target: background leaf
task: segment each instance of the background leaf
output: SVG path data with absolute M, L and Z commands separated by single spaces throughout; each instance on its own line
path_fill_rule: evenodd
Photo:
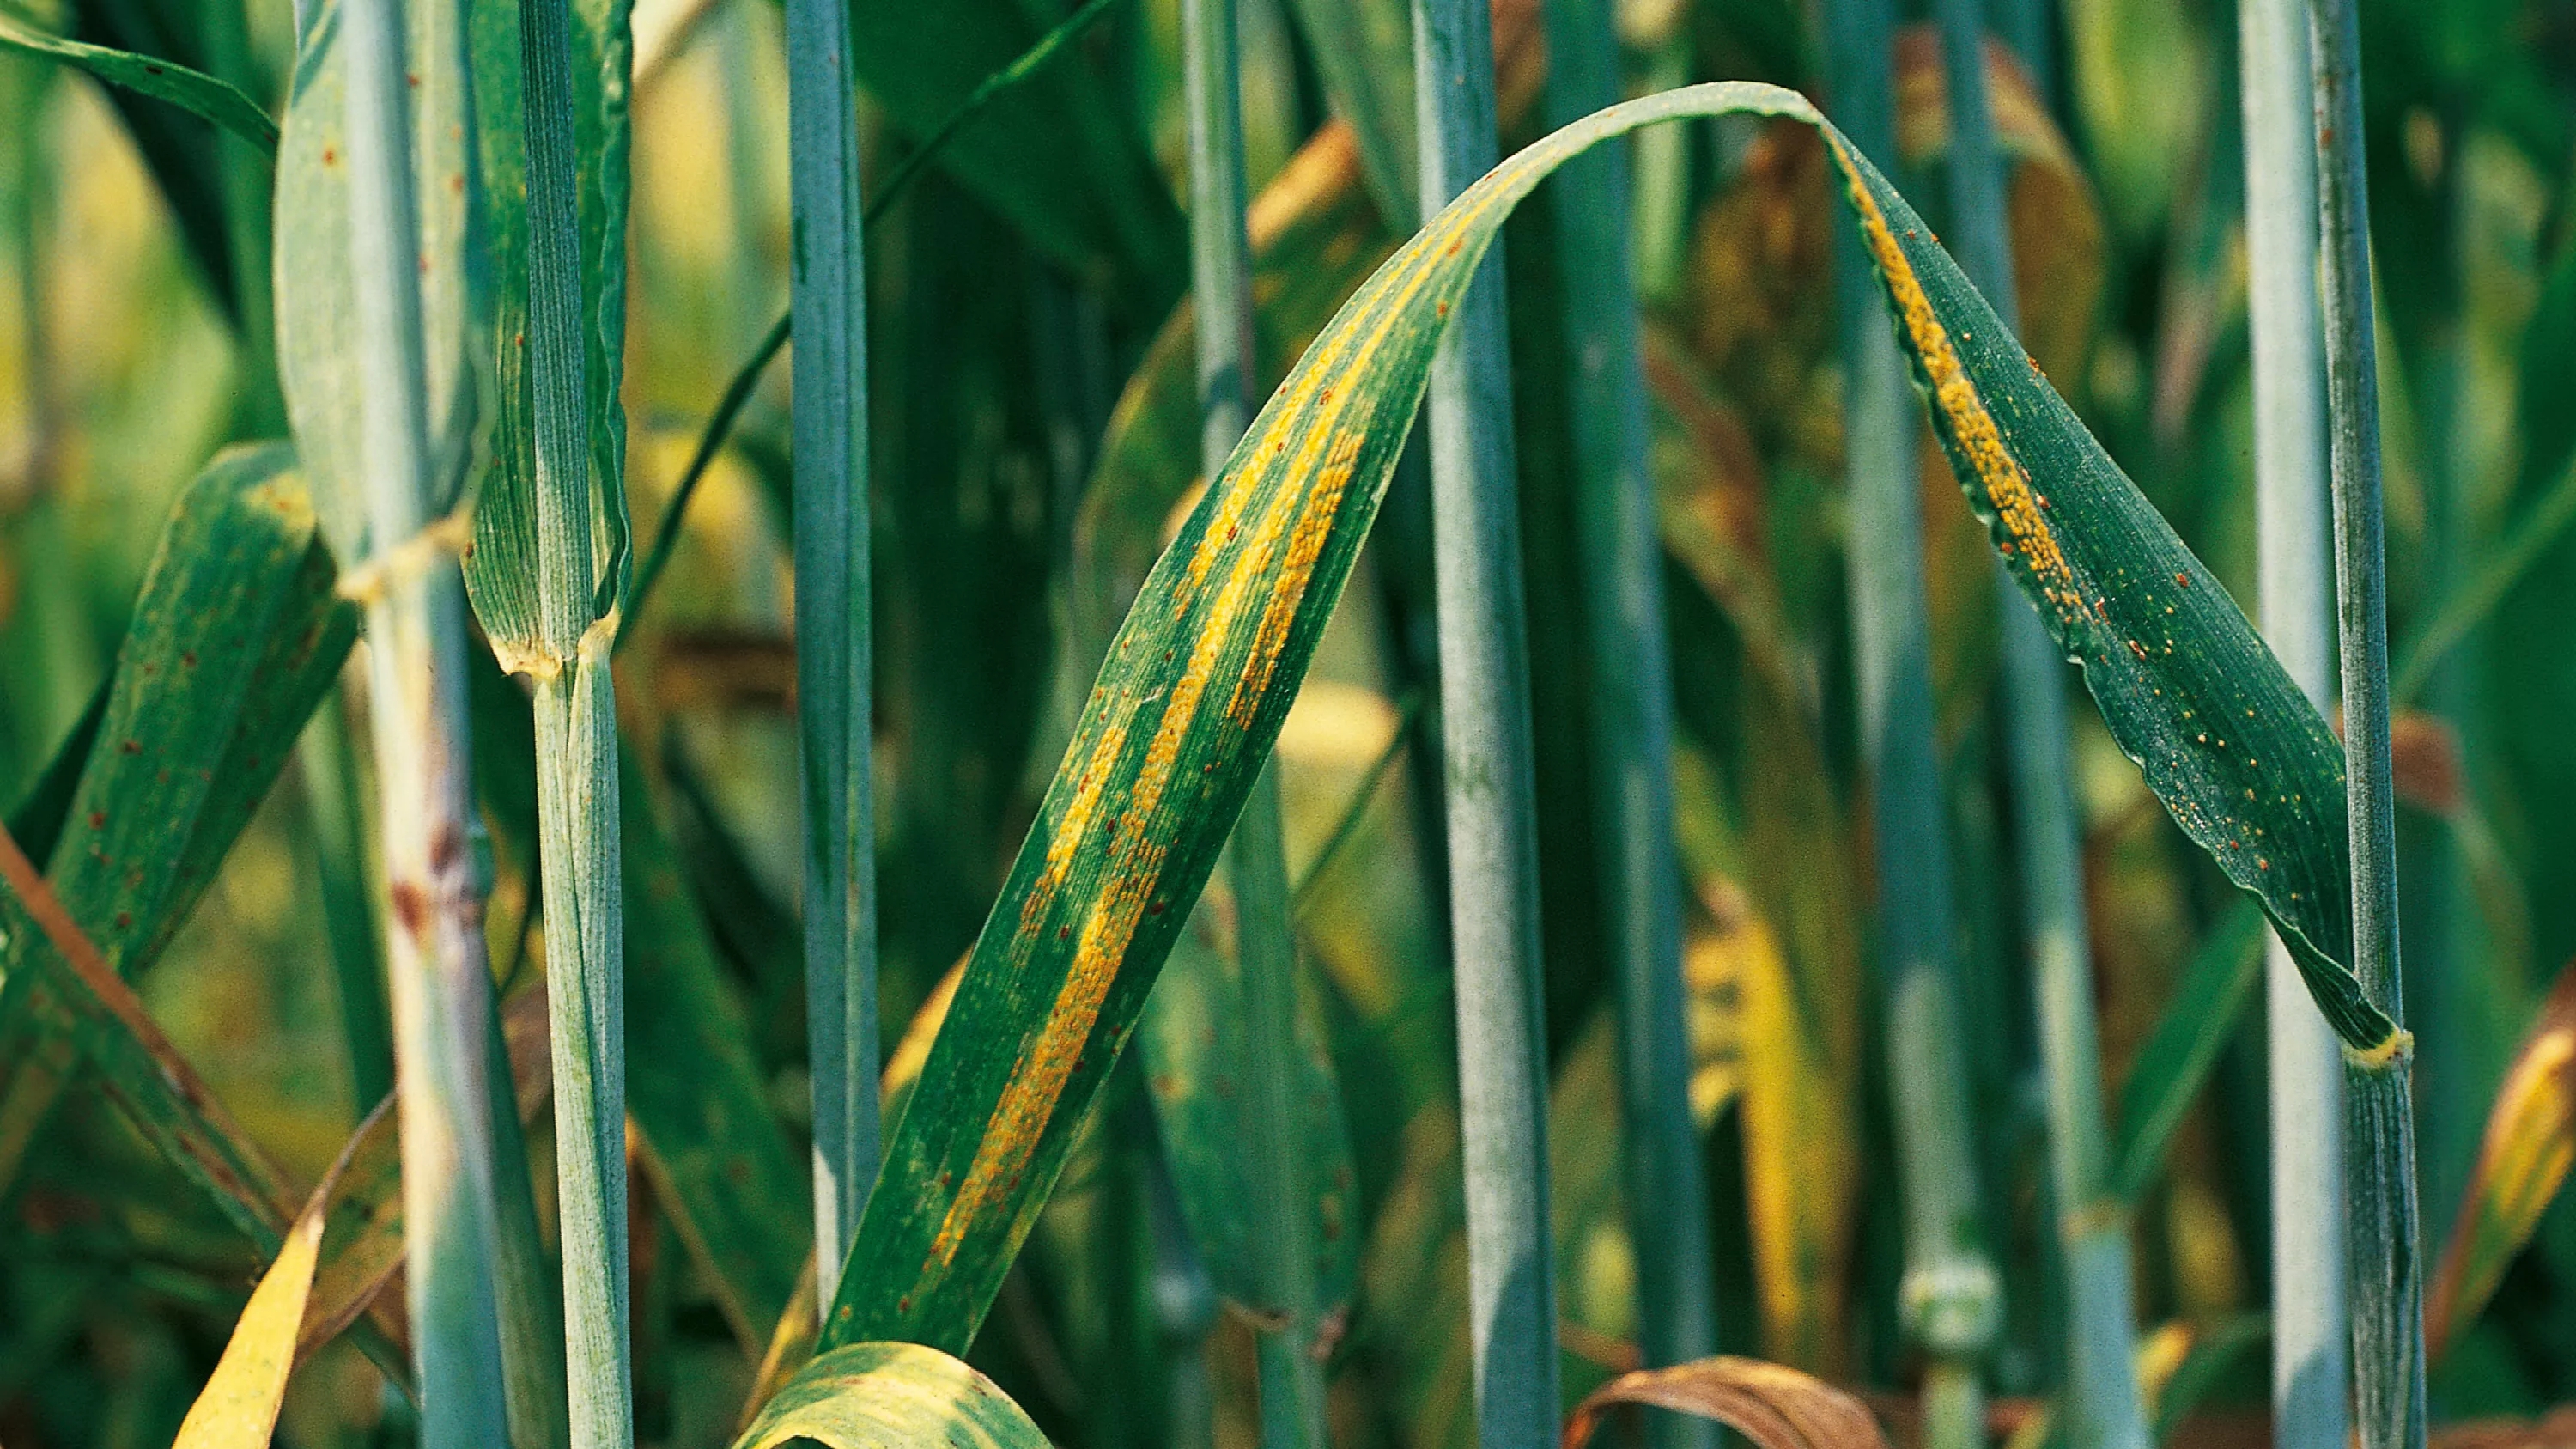
M 985 1376 L 951 1356 L 917 1344 L 865 1342 L 822 1354 L 786 1382 L 736 1442 L 736 1449 L 767 1449 L 804 1438 L 834 1449 L 932 1449 L 1045 1449 L 1047 1441 L 1025 1414 Z

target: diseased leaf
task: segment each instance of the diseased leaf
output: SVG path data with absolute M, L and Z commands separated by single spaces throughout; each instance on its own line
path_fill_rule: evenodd
M 57 846 L 51 853 L 53 888 L 117 976 L 137 976 L 165 949 L 283 765 L 306 719 L 329 687 L 354 638 L 356 612 L 333 594 L 335 574 L 285 447 L 270 446 L 227 452 L 182 493 L 146 576 Z M 57 981 L 30 966 L 29 953 L 49 950 L 41 933 L 16 932 L 0 957 L 0 1059 L 13 1063 L 0 1113 L 0 1180 L 10 1176 L 72 1066 Z
M 1047 1441 L 1025 1413 L 984 1375 L 948 1354 L 912 1343 L 860 1343 L 818 1355 L 781 1387 L 735 1443 L 735 1449 L 765 1449 L 805 1439 L 835 1449 L 1047 1449 Z
M 278 1253 L 295 1210 L 281 1175 L 216 1102 L 193 1068 L 167 1039 L 13 839 L 0 832 L 0 927 L 17 962 L 11 978 L 42 984 L 49 1036 L 72 1044 L 98 1068 L 102 1088 L 162 1155 L 195 1183 L 264 1256 Z
M 2111 735 L 2184 830 L 2274 920 L 2327 1020 L 2355 1051 L 2384 1053 L 2398 1048 L 2394 1025 L 2366 1000 L 2352 971 L 2342 755 L 2331 733 L 2232 600 L 2092 437 L 1899 194 L 1837 138 L 1835 154 L 1908 356 L 1961 485 L 2061 650 L 2081 666 Z
M 372 560 L 410 545 L 457 550 L 462 538 L 367 540 L 364 535 L 364 396 L 356 369 L 358 296 L 352 266 L 347 108 L 337 0 L 325 0 L 298 54 L 278 157 L 276 189 L 279 373 L 301 459 L 326 536 L 339 558 Z M 468 499 L 482 472 L 496 405 L 491 343 L 493 287 L 483 241 L 489 224 L 477 157 L 470 148 L 476 125 L 465 59 L 467 0 L 420 0 L 404 6 L 416 201 L 430 485 L 440 507 Z
M 826 1347 L 893 1336 L 963 1350 L 1035 1219 L 1279 729 L 1373 517 L 1421 396 L 1446 318 L 1509 211 L 1558 164 L 1600 141 L 1662 118 L 1738 113 L 1792 117 L 1822 129 L 1958 473 L 2063 648 L 2083 661 L 2110 729 L 2182 825 L 2283 927 L 2326 1014 L 2360 1051 L 2398 1051 L 2392 1027 L 2363 997 L 2348 965 L 2339 752 L 2325 726 L 2229 599 L 2095 443 L 1892 188 L 1800 97 L 1772 86 L 1733 83 L 1691 87 L 1612 108 L 1553 134 L 1490 171 L 1374 273 L 1307 351 L 1147 578 L 1102 667 L 1061 768 L 973 952 L 959 995 L 896 1134 L 823 1335 Z
M 0 50 L 11 50 L 75 66 L 103 82 L 170 103 L 244 138 L 265 152 L 274 154 L 279 138 L 278 126 L 258 104 L 227 82 L 167 60 L 48 34 L 0 9 Z
M 299 1331 L 313 1284 L 330 1203 L 343 1172 L 389 1114 L 390 1101 L 380 1104 L 349 1141 L 288 1230 L 284 1244 L 254 1290 L 212 1375 L 181 1425 L 173 1449 L 265 1449 L 273 1434 L 292 1368 L 298 1360 Z
M 1843 1391 L 1794 1369 L 1745 1358 L 1719 1356 L 1661 1369 L 1638 1370 L 1621 1376 L 1585 1398 L 1568 1418 L 1560 1449 L 1584 1449 L 1604 1412 L 1621 1404 L 1646 1405 L 1704 1417 L 1739 1431 L 1759 1449 L 1885 1449 L 1887 1438 L 1865 1404 Z
M 2533 1233 L 2576 1162 L 2576 964 L 2562 970 L 2500 1087 L 2432 1289 L 2426 1315 L 2427 1355 L 2434 1361 L 2476 1319 Z

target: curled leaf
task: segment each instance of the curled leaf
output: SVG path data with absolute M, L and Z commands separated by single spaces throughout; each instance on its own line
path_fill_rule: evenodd
M 1667 1368 L 1640 1370 L 1623 1375 L 1584 1398 L 1567 1421 L 1560 1449 L 1584 1449 L 1604 1412 L 1616 1405 L 1632 1403 L 1705 1417 L 1740 1432 L 1759 1449 L 1885 1449 L 1887 1441 L 1876 1419 L 1859 1399 L 1810 1375 L 1777 1364 L 1730 1356 L 1717 1356 Z

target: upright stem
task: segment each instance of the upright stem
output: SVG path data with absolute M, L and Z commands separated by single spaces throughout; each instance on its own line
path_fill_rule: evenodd
M 2333 700 L 2323 368 L 2318 307 L 2314 128 L 2303 0 L 2241 0 L 2239 8 L 2254 408 L 2259 603 L 2266 642 L 2321 711 Z M 2341 1449 L 2349 1436 L 2349 1365 L 2345 1326 L 2342 1072 L 2335 1036 L 2312 1000 L 2286 948 L 2276 936 L 2268 944 L 2265 974 L 2270 1091 L 2274 1441 L 2282 1449 Z
M 496 1248 L 492 1144 L 487 1116 L 485 1025 L 491 991 L 467 832 L 469 796 L 463 589 L 457 570 L 443 560 L 390 573 L 366 610 L 370 695 L 391 920 L 388 941 L 401 1112 L 410 1311 L 425 1449 L 484 1449 L 507 1441 L 492 1264 Z M 409 542 L 429 522 L 431 486 L 403 8 L 396 0 L 348 0 L 342 12 L 358 365 L 362 382 L 365 504 L 371 549 L 381 554 Z
M 1306 1173 L 1298 1111 L 1295 954 L 1276 761 L 1261 768 L 1227 849 L 1237 915 L 1237 955 L 1243 994 L 1249 1101 L 1245 1150 L 1255 1264 L 1266 1309 L 1284 1321 L 1258 1338 L 1261 1434 L 1264 1449 L 1315 1449 L 1324 1442 L 1322 1377 L 1310 1350 L 1316 1313 L 1311 1208 L 1316 1192 Z M 1237 17 L 1233 0 L 1183 0 L 1183 21 L 1190 160 L 1190 223 L 1202 422 L 1201 461 L 1207 478 L 1219 476 L 1248 424 L 1257 368 L 1246 220 Z
M 322 904 L 326 941 L 332 960 L 356 1115 L 362 1118 L 393 1089 L 395 1068 L 384 982 L 381 974 L 365 862 L 359 768 L 340 694 L 325 699 L 306 728 L 297 752 L 308 819 L 315 843 L 314 873 Z
M 1505 308 L 1499 242 L 1459 302 L 1434 359 L 1429 385 L 1434 550 L 1452 937 L 1458 1031 L 1474 1391 L 1482 1449 L 1540 1449 L 1554 1441 L 1559 1403 L 1545 1140 L 1546 1079 L 1539 978 L 1533 762 Z M 1422 215 L 1432 216 L 1498 159 L 1493 58 L 1486 0 L 1412 0 Z
M 2111 1186 L 2078 825 L 2072 798 L 2063 659 L 2028 600 L 1999 571 L 2003 682 L 2014 823 L 2049 1110 L 2051 1179 L 2066 1270 L 2067 1332 L 2066 1439 L 2073 1449 L 2147 1449 L 2149 1438 L 2133 1365 L 2135 1333 L 2127 1211 Z M 2009 328 L 2019 329 L 2004 174 L 1993 131 L 1979 0 L 1940 0 L 1945 76 L 1952 124 L 1950 166 L 1954 232 L 1970 277 Z
M 871 672 L 864 297 L 857 120 L 847 10 L 841 0 L 787 0 L 787 25 L 793 254 L 792 313 L 798 354 L 793 383 L 794 600 L 805 856 L 804 927 L 813 1090 L 818 1304 L 830 1305 L 879 1163 L 874 839 L 871 792 Z
M 1593 795 L 1599 815 L 1599 885 L 1620 1001 L 1623 1130 L 1631 1231 L 1638 1265 L 1639 1343 L 1648 1367 L 1682 1363 L 1715 1353 L 1714 1271 L 1700 1141 L 1687 1096 L 1690 1070 L 1681 963 L 1680 873 L 1675 854 L 1672 794 L 1672 704 L 1653 482 L 1647 468 L 1647 423 L 1637 295 L 1630 276 L 1628 154 L 1614 145 L 1567 162 L 1554 183 L 1576 480 L 1578 543 L 1592 681 Z M 1547 6 L 1548 122 L 1565 125 L 1620 100 L 1618 47 L 1608 0 L 1565 0 Z M 1659 1413 L 1650 1422 L 1663 1449 L 1684 1449 L 1714 1442 L 1707 1420 Z M 1649 133 L 1682 138 L 1684 129 L 1667 125 Z
M 2345 731 L 2353 906 L 2353 966 L 2367 996 L 2394 1022 L 2402 1023 L 2386 634 L 2382 496 L 2357 17 L 2351 0 L 2311 0 L 2308 7 L 2318 163 L 2318 211 L 2337 588 L 2338 637 Z M 2412 1045 L 2401 1026 L 2381 1050 L 2346 1053 L 2348 1235 L 2357 1429 L 2361 1449 L 2403 1449 L 2425 1443 L 2422 1292 L 2410 1085 Z
M 1906 1268 L 1901 1291 L 1904 1326 L 1933 1359 L 1924 1387 L 1928 1445 L 1949 1449 L 1983 1442 L 1977 1367 L 2000 1326 L 2000 1289 L 1982 1240 L 1952 951 L 1951 875 L 1935 739 L 1915 449 L 1917 409 L 1869 262 L 1855 238 L 1837 233 L 1837 287 L 1846 362 L 1846 467 L 1852 503 L 1854 630 L 1862 745 L 1871 776 L 1879 888 L 1878 941 L 1906 1228 Z M 1887 0 L 1837 0 L 1828 7 L 1828 85 L 1841 124 L 1856 146 L 1883 164 L 1894 161 L 1890 21 Z
M 531 0 L 522 7 L 529 291 L 539 646 L 530 661 L 539 777 L 540 871 L 550 957 L 550 1008 L 570 1420 L 573 1449 L 623 1449 L 632 1442 L 632 1366 L 629 1340 L 620 818 L 615 707 L 609 660 L 616 619 L 595 620 L 594 518 L 568 0 Z

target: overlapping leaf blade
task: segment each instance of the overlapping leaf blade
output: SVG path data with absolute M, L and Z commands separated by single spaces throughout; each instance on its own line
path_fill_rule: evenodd
M 131 978 L 156 959 L 186 917 L 288 756 L 305 720 L 328 689 L 355 636 L 355 611 L 334 596 L 334 570 L 285 447 L 227 453 L 182 494 L 136 604 L 120 659 L 51 858 L 54 889 L 114 972 Z M 71 1063 L 64 1035 L 66 1002 L 28 954 L 52 950 L 41 932 L 12 932 L 0 992 L 0 1037 L 13 1068 L 0 1109 L 0 1177 L 6 1176 L 59 1091 Z

